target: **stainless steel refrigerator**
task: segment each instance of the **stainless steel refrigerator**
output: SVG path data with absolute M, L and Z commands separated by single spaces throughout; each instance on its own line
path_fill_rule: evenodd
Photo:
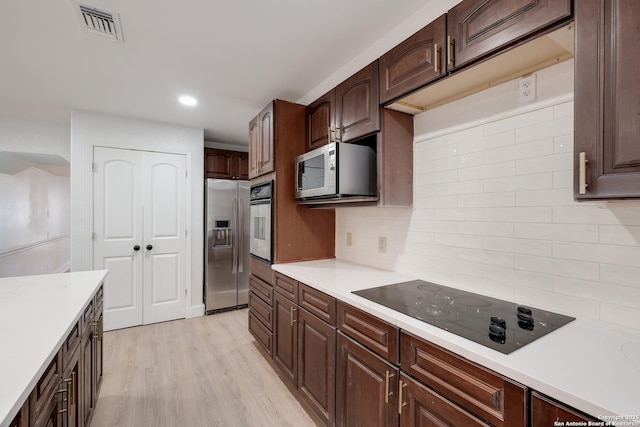
M 205 278 L 204 291 L 205 309 L 207 314 L 219 311 L 248 305 L 250 266 L 249 242 L 250 232 L 249 205 L 250 185 L 249 181 L 243 181 L 212 179 L 205 179 L 205 219 L 206 235 L 205 258 Z

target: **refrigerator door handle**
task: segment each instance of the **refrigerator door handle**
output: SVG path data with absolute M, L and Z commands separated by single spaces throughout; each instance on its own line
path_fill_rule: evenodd
M 238 239 L 236 238 L 238 223 L 238 211 L 237 213 L 238 205 L 237 200 L 235 197 L 232 204 L 232 213 L 231 234 L 232 258 L 232 273 L 237 273 L 238 257 Z
M 244 271 L 243 259 L 245 258 L 240 254 L 244 254 L 243 240 L 243 228 L 244 216 L 243 203 L 241 198 L 239 198 L 237 206 L 239 217 L 237 222 L 237 226 L 238 234 L 237 232 L 238 252 L 237 250 L 238 258 L 238 272 L 241 273 Z

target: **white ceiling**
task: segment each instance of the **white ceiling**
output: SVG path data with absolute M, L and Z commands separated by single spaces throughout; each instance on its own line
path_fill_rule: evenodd
M 203 128 L 206 140 L 246 145 L 248 121 L 274 98 L 299 101 L 360 54 L 401 24 L 424 12 L 429 3 L 442 7 L 458 1 L 416 0 L 277 0 L 269 1 L 247 0 L 224 1 L 216 0 L 86 0 L 81 3 L 121 15 L 124 43 L 113 42 L 82 31 L 71 0 L 3 0 L 0 4 L 0 116 L 62 122 L 69 122 L 70 110 L 74 108 Z M 190 93 L 200 101 L 196 107 L 187 108 L 177 104 L 177 96 Z M 418 22 L 404 37 L 429 22 Z

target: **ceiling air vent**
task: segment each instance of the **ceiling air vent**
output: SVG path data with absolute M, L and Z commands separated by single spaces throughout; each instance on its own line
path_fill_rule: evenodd
M 118 13 L 112 13 L 89 6 L 78 3 L 74 1 L 73 4 L 83 29 L 92 34 L 97 35 L 116 41 L 124 42 Z

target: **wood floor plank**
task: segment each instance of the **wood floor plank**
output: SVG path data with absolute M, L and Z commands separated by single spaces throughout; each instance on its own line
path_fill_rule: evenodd
M 265 426 L 292 427 L 315 426 L 314 422 L 296 400 L 255 346 L 247 328 L 247 310 L 243 309 L 192 319 L 181 320 L 106 332 L 104 336 L 104 378 L 91 427 L 172 426 L 211 426 L 229 427 Z

